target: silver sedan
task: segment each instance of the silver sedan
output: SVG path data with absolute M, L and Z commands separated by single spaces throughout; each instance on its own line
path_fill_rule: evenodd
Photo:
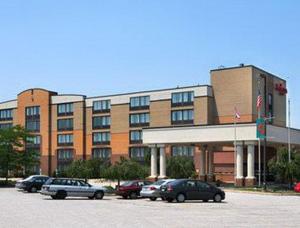
M 162 179 L 150 185 L 144 186 L 141 191 L 140 194 L 142 197 L 148 198 L 152 201 L 154 201 L 158 198 L 160 197 L 160 188 L 161 186 L 169 183 L 175 180 L 176 179 Z

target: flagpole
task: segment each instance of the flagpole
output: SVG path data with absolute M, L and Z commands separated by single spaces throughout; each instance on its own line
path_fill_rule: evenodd
M 236 153 L 237 155 L 236 148 L 237 150 L 236 145 L 236 115 L 235 113 L 234 120 L 234 178 L 236 178 Z
M 258 180 L 258 186 L 261 187 L 261 141 L 259 137 L 258 139 L 258 161 L 259 165 L 258 169 L 259 167 L 258 171 L 259 169 L 258 173 L 259 171 Z M 258 111 L 258 119 L 260 119 L 261 118 L 260 109 Z
M 236 106 L 235 108 L 234 121 L 234 180 L 236 177 L 236 157 L 237 153 L 236 140 L 237 140 L 236 137 L 237 139 L 236 128 L 237 112 Z

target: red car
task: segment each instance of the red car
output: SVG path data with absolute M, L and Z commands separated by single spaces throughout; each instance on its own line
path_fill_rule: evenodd
M 136 180 L 132 181 L 128 181 L 122 184 L 118 187 L 117 188 L 116 195 L 122 196 L 125 200 L 126 199 L 129 197 L 131 199 L 136 199 L 139 195 L 140 197 L 140 191 L 141 191 L 143 186 L 152 184 L 152 182 L 144 180 Z
M 300 193 L 300 182 L 296 184 L 294 188 L 294 191 Z

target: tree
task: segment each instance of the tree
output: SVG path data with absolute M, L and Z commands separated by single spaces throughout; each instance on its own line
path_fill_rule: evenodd
M 105 170 L 109 168 L 111 164 L 108 160 L 102 159 L 98 159 L 92 159 L 87 161 L 87 164 L 89 172 L 89 178 L 103 178 L 105 174 Z
M 2 174 L 6 179 L 6 183 L 8 182 L 9 172 L 16 172 L 20 168 L 30 167 L 37 162 L 33 155 L 34 153 L 30 151 L 27 151 L 26 155 L 24 154 L 26 151 L 24 144 L 26 140 L 33 136 L 22 127 L 18 125 L 11 128 L 5 129 L 0 129 L 0 170 Z
M 65 173 L 67 177 L 78 178 L 88 179 L 90 172 L 89 167 L 87 165 L 87 161 L 83 160 L 75 160 L 77 161 L 73 161 L 70 165 L 65 171 Z
M 73 161 L 70 165 L 65 171 L 64 175 L 68 177 L 79 178 L 89 179 L 92 178 L 99 178 L 104 177 L 105 173 L 105 170 L 110 166 L 110 162 L 106 160 L 100 159 L 93 159 L 89 160 L 79 160 Z
M 142 179 L 148 176 L 149 174 L 149 168 L 140 164 L 140 163 L 136 161 L 131 159 L 127 159 L 121 156 L 120 160 L 113 165 L 107 169 L 105 177 L 108 179 L 113 179 L 118 180 L 118 185 L 120 185 L 120 180 Z
M 167 159 L 167 176 L 171 178 L 177 178 L 175 179 L 182 178 L 186 178 L 193 177 L 195 173 L 195 168 L 193 159 L 189 157 L 185 156 L 174 156 Z
M 288 150 L 285 148 L 281 148 L 278 152 L 276 157 L 272 158 L 269 162 L 268 165 L 270 169 L 271 172 L 275 174 L 275 176 L 276 180 L 281 182 L 282 183 L 287 183 L 287 182 L 291 184 L 295 179 L 300 179 L 300 154 L 295 151 L 291 151 L 291 162 L 289 162 L 288 155 Z

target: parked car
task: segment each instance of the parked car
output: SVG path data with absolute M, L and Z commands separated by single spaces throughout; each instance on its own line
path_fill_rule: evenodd
M 48 195 L 52 197 L 52 199 L 64 199 L 67 197 L 87 197 L 90 199 L 101 199 L 103 198 L 106 191 L 105 187 L 99 186 L 93 186 L 80 179 L 58 178 L 50 178 L 42 187 L 42 189 L 40 193 L 44 195 Z
M 36 193 L 39 189 L 40 191 L 42 186 L 49 178 L 48 176 L 38 175 L 33 175 L 26 178 L 27 179 L 17 181 L 15 186 L 16 188 L 24 190 L 32 193 Z
M 161 179 L 163 180 L 158 180 L 158 181 L 150 185 L 143 186 L 141 191 L 140 194 L 143 197 L 148 198 L 152 201 L 155 201 L 156 199 L 161 197 L 160 194 L 160 189 L 162 185 L 165 185 L 175 180 L 176 179 Z M 161 199 L 164 200 L 164 198 Z
M 171 201 L 175 200 L 180 203 L 185 201 L 186 200 L 203 200 L 204 202 L 208 202 L 209 200 L 213 200 L 216 202 L 220 202 L 225 199 L 225 192 L 218 188 L 212 185 L 202 181 L 198 180 L 183 179 L 179 179 L 162 186 L 161 189 L 160 193 L 161 197 L 163 197 L 169 202 L 173 202 Z
M 128 181 L 124 183 L 117 187 L 117 189 L 116 194 L 123 197 L 125 199 L 127 199 L 129 197 L 131 199 L 136 199 L 139 195 L 140 197 L 140 191 L 141 191 L 143 186 L 152 184 L 152 182 L 144 180 L 136 180 L 132 181 Z
M 294 191 L 300 193 L 300 182 L 298 183 L 294 186 Z

